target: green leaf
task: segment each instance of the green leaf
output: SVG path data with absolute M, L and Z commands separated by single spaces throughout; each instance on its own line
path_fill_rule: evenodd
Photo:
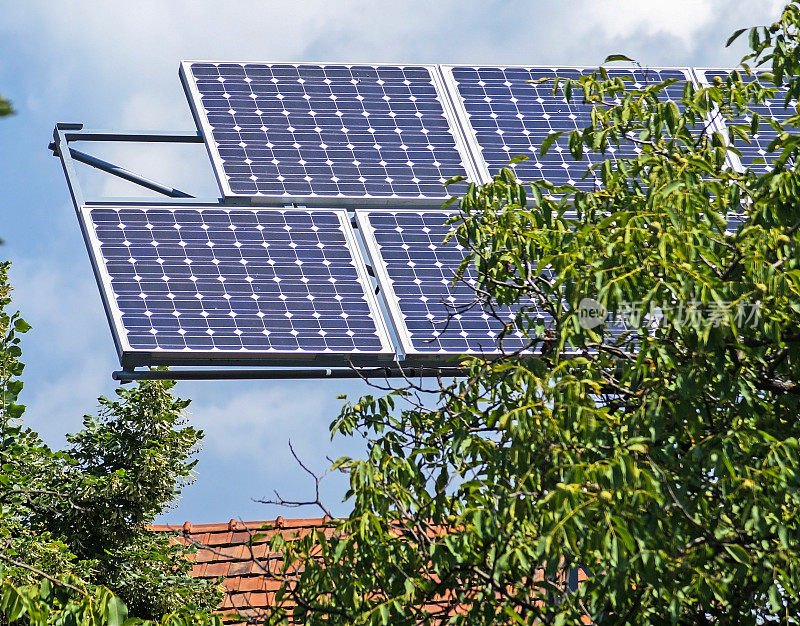
M 128 612 L 127 608 L 119 598 L 115 596 L 111 596 L 106 603 L 104 616 L 108 623 L 108 626 L 122 626 L 127 618 Z
M 675 102 L 671 101 L 667 103 L 666 111 L 666 115 L 668 123 L 668 127 L 671 133 L 675 133 L 679 122 L 681 118 L 680 110 Z
M 526 623 L 522 618 L 511 606 L 505 605 L 503 610 L 507 617 L 514 621 L 515 623 L 522 624 Z
M 760 40 L 757 28 L 751 28 L 749 31 L 749 45 L 752 50 L 756 50 L 759 48 Z
M 452 177 L 446 181 L 443 185 L 444 187 L 461 182 L 467 179 L 466 178 L 466 177 L 461 175 L 457 175 Z
M 576 160 L 580 160 L 583 156 L 583 147 L 581 134 L 577 131 L 571 131 L 569 138 L 569 147 L 572 157 Z
M 9 622 L 13 622 L 20 618 L 27 610 L 29 602 L 20 589 L 10 584 L 5 584 L 0 599 L 0 608 L 7 617 Z
M 751 561 L 750 556 L 746 549 L 740 545 L 733 544 L 735 545 L 726 545 L 724 550 L 738 562 L 744 565 L 750 565 Z
M 728 47 L 740 36 L 747 30 L 746 28 L 742 28 L 737 30 L 729 37 L 729 38 L 724 46 Z
M 26 333 L 33 327 L 24 320 L 20 318 L 15 321 L 14 326 L 15 330 L 21 333 Z
M 548 151 L 559 137 L 563 135 L 565 131 L 560 131 L 553 133 L 549 134 L 544 140 L 541 145 L 539 151 L 540 156 L 546 155 Z
M 627 56 L 622 54 L 613 54 L 606 57 L 604 63 L 619 62 L 617 61 L 628 62 L 632 63 L 636 61 Z
M 0 97 L 0 117 L 10 115 L 14 113 L 14 110 L 10 102 L 2 97 Z

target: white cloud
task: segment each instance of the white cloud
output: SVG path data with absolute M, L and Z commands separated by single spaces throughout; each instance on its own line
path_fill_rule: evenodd
M 290 439 L 298 454 L 312 456 L 312 464 L 319 468 L 322 455 L 315 451 L 315 446 L 330 443 L 329 423 L 338 415 L 342 402 L 335 397 L 345 391 L 351 398 L 367 391 L 364 384 L 354 381 L 305 381 L 266 380 L 255 382 L 242 383 L 228 382 L 180 383 L 177 392 L 195 398 L 189 410 L 192 424 L 206 432 L 205 448 L 220 458 L 251 458 L 256 465 L 273 468 L 284 465 L 290 457 L 288 443 Z M 322 466 L 328 466 L 323 457 Z
M 273 383 L 266 382 L 261 385 L 267 389 L 243 389 L 235 395 L 218 396 L 214 399 L 205 399 L 202 406 L 196 406 L 192 416 L 192 423 L 205 431 L 207 435 L 205 447 L 221 457 L 239 458 L 243 456 L 254 459 L 257 466 L 269 466 L 288 453 L 286 434 L 298 425 L 291 439 L 302 449 L 310 436 L 316 440 L 320 429 L 327 431 L 327 426 L 333 416 L 329 414 L 331 396 L 291 382 Z M 219 388 L 226 383 L 215 383 Z
M 670 0 L 670 2 L 633 0 L 594 0 L 586 5 L 589 15 L 589 22 L 596 22 L 605 35 L 611 38 L 620 37 L 629 38 L 632 34 L 641 35 L 652 35 L 660 33 L 675 37 L 685 42 L 689 41 L 714 18 L 714 3 L 709 0 Z
M 12 284 L 16 285 L 13 302 L 34 329 L 23 338 L 24 361 L 28 363 L 23 378 L 26 384 L 21 400 L 27 405 L 25 419 L 27 424 L 39 432 L 51 446 L 63 446 L 65 433 L 80 429 L 83 414 L 95 411 L 97 397 L 114 389 L 109 373 L 115 364 L 110 335 L 96 287 L 88 272 L 55 266 L 48 262 L 20 261 L 12 267 Z
M 94 117 L 86 123 L 119 127 L 127 121 L 144 128 L 190 128 L 192 123 L 176 73 L 180 59 L 219 59 L 511 63 L 598 63 L 610 52 L 628 52 L 647 64 L 668 63 L 671 55 L 675 63 L 720 63 L 722 44 L 734 27 L 769 21 L 776 17 L 781 0 L 754 3 L 750 0 L 568 0 L 557 2 L 542 0 L 517 3 L 443 0 L 435 3 L 422 0 L 399 2 L 356 0 L 281 3 L 258 0 L 235 0 L 222 3 L 215 0 L 145 0 L 135 3 L 104 3 L 88 0 L 54 4 L 48 0 L 32 0 L 7 6 L 0 32 L 26 34 L 19 44 L 42 63 L 40 81 L 49 97 Z M 718 51 L 718 60 L 691 58 L 711 42 Z
M 31 336 L 47 346 L 49 353 L 58 358 L 81 355 L 81 350 L 91 347 L 97 347 L 100 331 L 108 331 L 102 307 L 91 305 L 100 298 L 88 267 L 77 270 L 72 268 L 55 266 L 45 260 L 38 261 L 22 260 L 13 264 L 12 283 L 17 285 L 14 295 L 15 305 L 23 311 L 23 317 L 40 330 Z
M 361 439 L 337 438 L 331 442 L 328 426 L 340 409 L 341 401 L 335 399 L 337 394 L 347 392 L 353 397 L 365 392 L 363 385 L 355 381 L 283 381 L 179 383 L 176 394 L 194 398 L 189 410 L 191 423 L 206 433 L 197 471 L 198 480 L 187 492 L 178 509 L 163 516 L 163 520 L 179 523 L 186 519 L 198 522 L 240 517 L 248 519 L 266 519 L 281 515 L 307 516 L 321 514 L 316 508 L 289 509 L 257 503 L 253 499 L 274 498 L 274 490 L 289 500 L 304 500 L 313 496 L 314 481 L 298 465 L 289 448 L 289 441 L 304 464 L 320 476 L 331 466 L 326 457 L 359 456 L 363 449 Z M 347 486 L 347 478 L 337 472 L 325 477 L 321 485 L 322 500 L 336 514 L 346 514 L 347 508 L 340 503 Z

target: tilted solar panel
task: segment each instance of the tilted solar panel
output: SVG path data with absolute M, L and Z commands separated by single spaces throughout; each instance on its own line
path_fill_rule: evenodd
M 444 246 L 443 242 L 451 227 L 445 223 L 454 212 L 438 210 L 422 210 L 374 211 L 362 209 L 356 211 L 357 222 L 364 236 L 370 257 L 407 359 L 412 358 L 451 357 L 463 354 L 499 355 L 498 333 L 515 317 L 512 310 L 482 306 L 476 299 L 473 276 L 469 274 L 464 282 L 452 283 L 455 273 L 466 252 L 453 239 Z M 503 338 L 502 350 L 512 352 L 528 345 L 521 332 L 515 331 Z
M 83 207 L 80 216 L 123 366 L 174 364 L 248 363 L 253 364 L 347 364 L 350 358 L 356 363 L 395 356 L 344 210 L 308 209 L 233 209 L 190 207 L 108 207 Z
M 730 155 L 734 165 L 743 168 L 749 168 L 757 174 L 764 174 L 772 169 L 771 163 L 779 154 L 775 152 L 769 153 L 767 149 L 770 143 L 777 137 L 777 133 L 765 120 L 761 120 L 759 124 L 758 133 L 752 137 L 752 143 L 747 143 L 738 139 L 735 147 L 741 152 L 741 157 Z M 764 118 L 772 117 L 784 123 L 789 117 L 796 115 L 797 100 L 791 100 L 787 109 L 784 105 L 786 89 L 777 89 L 773 97 L 761 103 L 749 105 L 751 111 Z M 706 84 L 712 84 L 715 77 L 720 77 L 723 81 L 728 77 L 732 69 L 695 68 L 698 78 Z M 736 124 L 750 125 L 753 118 L 751 113 L 731 121 Z M 753 80 L 742 72 L 742 80 Z M 773 86 L 771 82 L 764 86 Z
M 594 69 L 541 67 L 489 67 L 443 66 L 445 79 L 456 100 L 456 107 L 472 129 L 466 130 L 474 151 L 482 156 L 487 168 L 483 173 L 487 180 L 514 157 L 524 155 L 529 159 L 513 165 L 517 177 L 524 181 L 546 179 L 556 184 L 570 184 L 589 190 L 600 184 L 593 176 L 583 179 L 589 165 L 600 162 L 611 156 L 626 158 L 635 156 L 640 150 L 633 142 L 625 142 L 620 147 L 610 146 L 606 155 L 584 151 L 585 159 L 574 161 L 568 146 L 568 133 L 591 126 L 591 105 L 584 104 L 581 93 L 575 93 L 568 103 L 561 93 L 553 96 L 553 83 L 530 84 L 539 79 L 561 77 L 576 79 Z M 688 68 L 608 68 L 609 75 L 633 77 L 629 88 L 640 87 L 673 78 L 679 81 L 666 89 L 667 98 L 678 100 L 682 95 L 685 82 L 692 79 Z M 565 132 L 543 157 L 539 148 L 549 135 L 560 131 Z
M 449 196 L 442 183 L 455 176 L 473 176 L 462 140 L 451 128 L 448 98 L 442 98 L 438 69 L 433 66 L 289 64 L 184 62 L 180 72 L 196 119 L 206 141 L 224 196 L 253 196 L 256 203 L 285 202 L 319 203 L 335 198 L 366 199 L 371 207 L 391 199 L 443 200 Z
M 364 239 L 380 287 L 406 359 L 412 361 L 444 360 L 464 354 L 494 356 L 527 348 L 531 342 L 519 331 L 513 330 L 499 341 L 499 332 L 516 317 L 513 309 L 483 303 L 476 298 L 474 270 L 470 269 L 464 279 L 454 284 L 455 271 L 468 252 L 453 239 L 442 244 L 451 227 L 446 221 L 456 213 L 442 210 L 399 210 L 395 211 L 359 209 L 356 213 L 357 222 Z M 616 342 L 624 332 L 638 329 L 638 320 L 649 313 L 641 302 L 621 303 L 620 308 L 592 327 L 602 331 L 607 342 Z M 532 306 L 526 313 L 542 322 L 545 329 L 553 325 L 549 312 Z M 732 233 L 742 222 L 741 216 L 728 217 L 728 228 Z M 626 336 L 626 341 L 637 341 L 634 333 Z M 580 350 L 568 347 L 567 352 L 575 353 Z

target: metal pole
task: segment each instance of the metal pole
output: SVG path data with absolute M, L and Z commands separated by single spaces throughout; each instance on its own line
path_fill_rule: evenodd
M 127 382 L 143 380 L 249 380 L 326 379 L 393 378 L 444 377 L 462 377 L 466 375 L 464 369 L 456 367 L 410 367 L 406 368 L 393 367 L 353 369 L 348 368 L 334 369 L 245 369 L 189 370 L 168 370 L 114 371 L 111 378 L 118 381 Z
M 199 133 L 190 131 L 121 131 L 90 129 L 85 129 L 79 124 L 58 124 L 57 129 L 63 130 L 66 138 L 69 142 L 78 141 L 96 142 L 173 143 L 204 143 L 204 139 Z
M 69 151 L 71 156 L 75 160 L 96 168 L 123 179 L 141 186 L 152 190 L 172 198 L 192 198 L 193 196 L 177 189 L 168 187 L 139 175 L 119 166 L 70 147 Z

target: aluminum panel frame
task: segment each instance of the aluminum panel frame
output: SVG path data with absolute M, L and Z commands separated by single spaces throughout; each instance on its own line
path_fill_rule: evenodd
M 710 87 L 711 85 L 706 77 L 705 73 L 710 70 L 732 71 L 736 68 L 712 67 L 692 67 L 692 73 L 694 76 L 695 84 L 699 87 Z M 728 125 L 719 115 L 718 111 L 708 119 L 708 123 L 712 125 L 717 132 L 721 133 L 726 146 L 728 145 Z M 728 167 L 737 172 L 743 172 L 744 168 L 739 157 L 732 152 L 728 151 L 725 155 L 725 159 L 728 163 Z

